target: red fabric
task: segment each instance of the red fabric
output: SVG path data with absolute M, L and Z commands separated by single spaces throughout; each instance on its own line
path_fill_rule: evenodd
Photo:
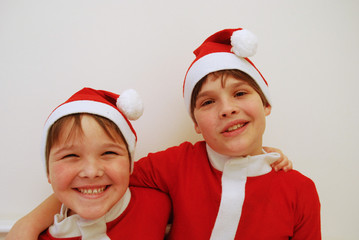
M 116 102 L 119 96 L 119 95 L 114 93 L 102 90 L 97 90 L 90 88 L 84 88 L 74 94 L 65 102 L 61 105 L 71 102 L 76 101 L 82 101 L 86 100 L 91 101 L 95 101 L 103 103 L 115 108 L 117 111 Z
M 196 56 L 196 58 L 194 62 L 206 55 L 211 53 L 220 52 L 225 52 L 232 53 L 231 50 L 232 47 L 231 42 L 231 37 L 234 31 L 242 30 L 242 28 L 237 28 L 235 29 L 225 29 L 220 31 L 213 34 L 209 37 L 193 52 Z
M 171 207 L 170 201 L 167 195 L 156 190 L 143 188 L 135 188 L 131 187 L 131 200 L 125 211 L 116 219 L 106 224 L 108 229 L 107 234 L 111 240 L 112 239 L 151 240 L 151 239 L 155 240 L 164 239 L 166 226 L 168 221 Z M 55 238 L 51 236 L 47 229 L 47 231 L 40 235 L 39 240 L 54 240 L 58 239 L 75 240 L 80 240 L 82 237 L 68 238 Z
M 168 239 L 209 239 L 216 219 L 221 197 L 221 179 L 222 173 L 211 166 L 208 159 L 204 142 L 199 142 L 194 145 L 190 143 L 184 143 L 177 147 L 173 147 L 158 153 L 150 154 L 136 163 L 131 179 L 131 185 L 154 187 L 170 194 L 173 206 L 173 225 Z M 273 171 L 267 174 L 256 177 L 249 177 L 246 184 L 245 199 L 240 220 L 235 239 L 249 239 L 253 240 L 258 239 L 321 239 L 320 220 L 320 205 L 318 195 L 314 183 L 308 178 L 297 171 L 293 170 L 287 173 L 282 171 L 278 172 Z
M 61 106 L 71 102 L 80 101 L 90 101 L 99 102 L 105 104 L 112 107 L 120 113 L 126 121 L 135 136 L 137 142 L 137 136 L 136 132 L 131 123 L 128 119 L 123 113 L 123 112 L 118 109 L 117 104 L 117 99 L 118 99 L 120 95 L 108 91 L 102 90 L 97 90 L 90 88 L 85 87 L 72 95 L 71 97 L 52 111 L 53 112 L 58 108 Z
M 232 53 L 231 37 L 235 31 L 242 30 L 244 29 L 240 28 L 236 28 L 234 29 L 225 29 L 220 31 L 213 34 L 209 37 L 193 52 L 195 55 L 195 59 L 191 64 L 188 69 L 185 75 L 186 77 L 193 64 L 203 57 L 209 54 L 222 52 L 225 53 Z M 259 70 L 249 58 L 244 58 L 256 69 L 263 79 L 266 85 L 268 86 L 267 82 Z M 183 93 L 184 91 L 186 82 L 184 82 L 183 85 Z
M 41 234 L 38 239 L 41 240 L 55 240 L 64 239 L 66 238 L 56 238 L 52 236 L 51 235 L 48 231 L 47 229 L 46 231 Z M 65 239 L 68 240 L 81 240 L 81 237 L 75 237 L 71 238 L 67 238 Z

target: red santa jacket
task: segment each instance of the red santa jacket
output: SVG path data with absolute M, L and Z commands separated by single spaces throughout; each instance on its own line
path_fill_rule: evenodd
M 227 203 L 222 198 L 223 172 L 213 167 L 217 163 L 221 164 L 221 160 L 212 162 L 208 156 L 205 142 L 199 142 L 193 145 L 186 142 L 179 146 L 170 148 L 164 151 L 151 154 L 135 163 L 134 173 L 132 174 L 130 184 L 137 186 L 145 186 L 159 189 L 169 194 L 173 205 L 173 225 L 168 239 L 188 239 L 205 240 L 219 238 L 213 236 L 214 226 L 218 224 L 217 233 L 221 233 L 221 228 L 226 227 L 226 220 L 232 219 L 230 210 L 231 206 L 222 207 L 221 203 Z M 256 159 L 253 163 L 249 159 L 243 167 L 239 166 L 238 174 L 232 174 L 235 178 L 243 174 L 242 183 L 238 184 L 238 196 L 243 198 L 241 204 L 232 209 L 239 219 L 234 231 L 235 239 L 272 239 L 321 239 L 320 220 L 320 204 L 317 192 L 313 181 L 294 170 L 287 172 L 280 171 L 276 172 L 268 169 L 269 165 L 265 166 L 265 158 L 260 165 Z M 231 198 L 231 193 L 237 191 L 235 184 L 226 194 L 226 198 Z M 225 180 L 230 186 L 232 181 Z M 246 172 L 251 172 L 247 177 Z M 223 162 L 223 166 L 229 164 Z M 243 191 L 239 189 L 243 186 Z
M 89 235 L 92 237 L 96 234 L 96 239 L 108 239 L 133 240 L 154 239 L 152 240 L 164 239 L 166 227 L 170 212 L 171 206 L 170 201 L 167 195 L 156 190 L 143 188 L 136 188 L 130 187 L 131 195 L 130 200 L 124 211 L 117 213 L 111 212 L 112 211 L 117 211 L 116 206 L 110 209 L 110 215 L 118 217 L 106 223 L 104 229 L 100 225 L 96 224 L 96 220 L 85 222 L 89 225 L 79 230 L 79 231 Z M 72 229 L 75 227 L 70 225 L 81 225 L 81 220 L 73 220 L 75 221 L 61 222 L 55 226 L 54 230 L 57 234 L 55 238 L 48 229 L 38 237 L 43 240 L 57 240 L 61 239 L 72 240 L 79 240 L 83 238 Z M 89 234 L 85 231 L 91 231 Z

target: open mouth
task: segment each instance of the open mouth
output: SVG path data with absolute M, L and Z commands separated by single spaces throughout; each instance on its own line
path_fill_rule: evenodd
M 105 191 L 110 185 L 107 185 L 105 186 L 93 188 L 76 188 L 77 191 L 83 194 L 90 195 L 100 194 L 101 193 Z
M 226 130 L 223 132 L 230 132 L 234 131 L 243 127 L 248 123 L 246 122 L 247 123 L 237 124 L 230 127 Z

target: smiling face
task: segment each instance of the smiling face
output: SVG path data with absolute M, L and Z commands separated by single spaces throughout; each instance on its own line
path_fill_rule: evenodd
M 95 219 L 100 217 L 107 213 L 123 196 L 129 184 L 130 168 L 130 162 L 127 147 L 122 137 L 118 135 L 115 131 L 100 125 L 93 116 L 86 114 L 79 116 L 81 129 L 76 128 L 75 121 L 75 117 L 65 121 L 57 137 L 50 148 L 48 160 L 48 170 L 49 168 L 48 180 L 52 187 L 58 199 L 74 212 L 86 219 Z
M 209 146 L 218 153 L 229 156 L 236 156 L 257 155 L 262 153 L 262 138 L 265 128 L 265 117 L 270 114 L 271 109 L 270 105 L 264 106 L 261 98 L 257 91 L 248 83 L 248 79 L 235 77 L 231 74 L 220 75 L 216 74 L 209 74 L 203 83 L 196 97 L 193 114 L 196 132 L 201 134 Z

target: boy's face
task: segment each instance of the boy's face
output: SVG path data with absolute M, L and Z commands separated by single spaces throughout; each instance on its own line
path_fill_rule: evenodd
M 195 125 L 196 132 L 202 134 L 204 139 L 212 149 L 221 154 L 229 156 L 236 156 L 257 155 L 262 153 L 262 138 L 265 128 L 265 117 L 270 114 L 271 106 L 263 106 L 260 96 L 246 81 L 237 79 L 230 75 L 225 76 L 223 83 L 220 77 L 210 74 L 203 84 L 196 99 L 194 111 Z
M 93 118 L 88 115 L 84 115 L 81 119 L 83 134 L 77 133 L 70 135 L 73 120 L 68 124 L 64 126 L 60 133 L 59 140 L 52 146 L 49 156 L 49 173 L 48 180 L 59 200 L 74 212 L 86 219 L 95 219 L 101 217 L 106 213 L 118 202 L 125 192 L 129 184 L 130 168 L 130 163 L 128 153 L 125 142 L 120 137 L 116 140 L 112 140 L 98 123 Z

